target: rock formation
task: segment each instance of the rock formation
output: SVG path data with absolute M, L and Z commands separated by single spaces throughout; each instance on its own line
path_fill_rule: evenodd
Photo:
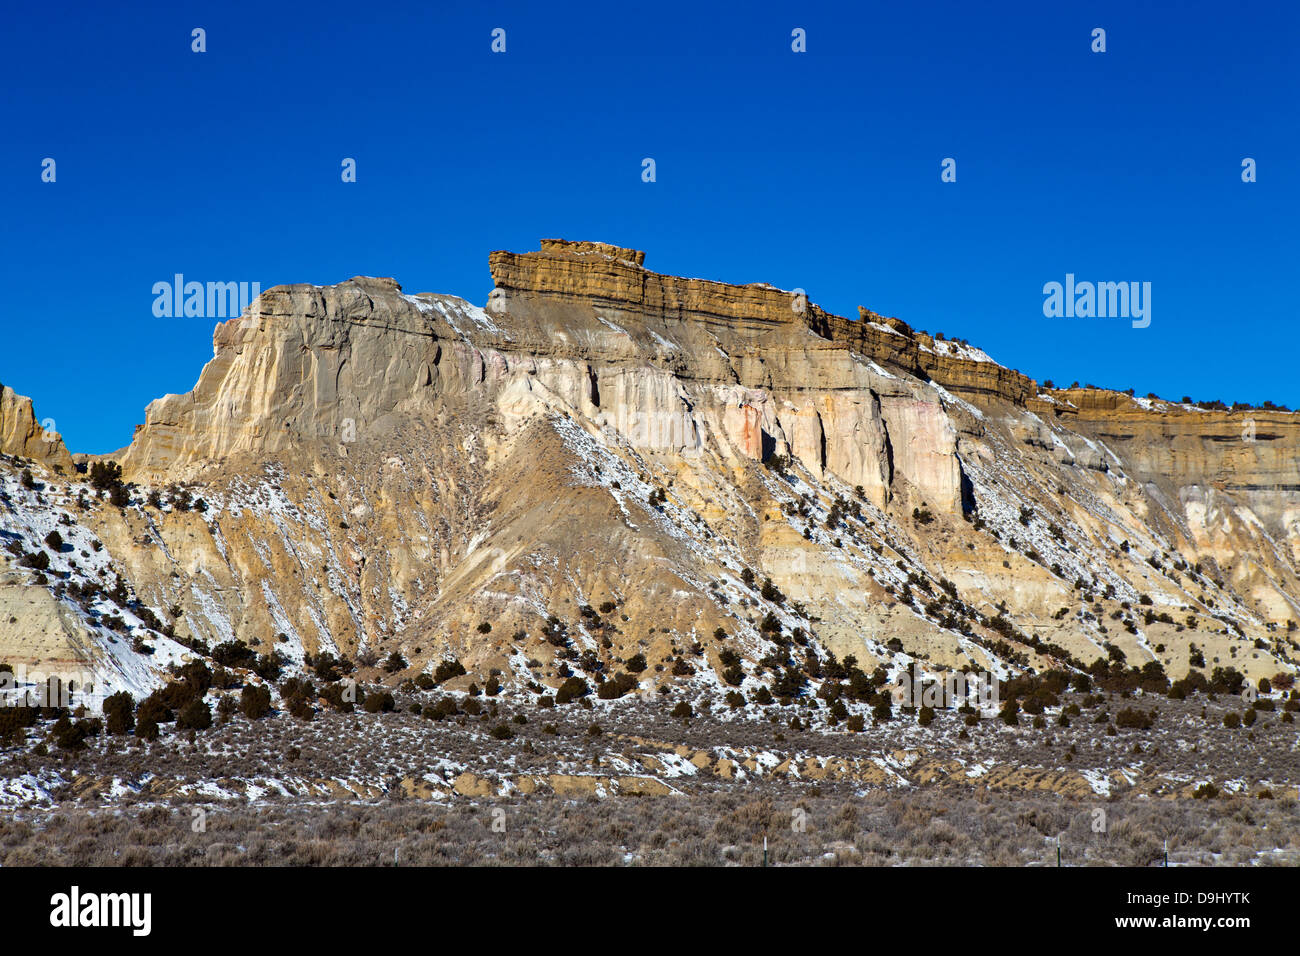
M 33 459 L 53 467 L 57 466 L 70 473 L 74 464 L 59 434 L 46 428 L 36 420 L 31 399 L 17 394 L 8 386 L 0 386 L 0 453 Z
M 0 449 L 67 473 L 38 499 L 8 474 L 0 519 L 18 551 L 30 551 L 61 515 L 103 546 L 104 567 L 59 555 L 42 584 L 14 558 L 0 583 L 0 605 L 14 608 L 40 590 L 41 651 L 18 613 L 0 627 L 0 660 L 89 660 L 108 686 L 136 686 L 168 655 L 239 639 L 298 661 L 322 651 L 347 655 L 401 653 L 415 670 L 453 654 L 480 675 L 495 667 L 513 685 L 555 685 L 565 671 L 594 675 L 639 653 L 658 666 L 653 681 L 715 672 L 724 646 L 742 652 L 750 681 L 763 679 L 767 614 L 814 647 L 892 668 L 1077 666 L 1113 654 L 1186 672 L 1193 642 L 1208 657 L 1261 677 L 1291 668 L 1300 550 L 1300 421 L 1287 412 L 1210 412 L 1093 389 L 1047 390 L 967 344 L 937 339 L 864 309 L 855 321 L 828 314 L 802 296 L 763 284 L 735 285 L 651 273 L 641 251 L 598 243 L 544 240 L 539 252 L 490 254 L 494 292 L 483 309 L 451 295 L 406 294 L 394 279 L 358 277 L 333 286 L 279 285 L 214 330 L 214 355 L 191 392 L 155 400 L 119 461 L 134 490 L 125 509 L 94 496 L 60 442 L 43 436 L 27 400 L 0 395 Z M 111 607 L 66 594 L 92 565 L 129 586 L 125 628 L 162 649 L 144 664 L 112 642 Z M 744 569 L 773 582 L 768 593 L 745 583 Z M 574 639 L 566 652 L 550 639 L 561 625 Z

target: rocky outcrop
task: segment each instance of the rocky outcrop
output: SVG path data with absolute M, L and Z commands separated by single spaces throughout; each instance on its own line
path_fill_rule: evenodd
M 553 685 L 562 668 L 541 629 L 554 615 L 581 629 L 573 609 L 613 604 L 625 629 L 587 634 L 580 646 L 660 664 L 721 628 L 754 661 L 766 653 L 759 625 L 768 611 L 864 663 L 893 661 L 892 635 L 927 662 L 954 667 L 1050 666 L 1061 648 L 1087 662 L 1112 644 L 1135 662 L 1160 658 L 1173 674 L 1188 667 L 1188 642 L 1265 677 L 1288 665 L 1284 622 L 1300 618 L 1300 517 L 1297 415 L 1210 413 L 1090 389 L 1047 392 L 973 347 L 912 331 L 904 322 L 864 310 L 855 321 L 828 314 L 791 291 L 653 274 L 637 249 L 547 239 L 538 252 L 491 254 L 494 290 L 485 309 L 450 295 L 406 294 L 394 279 L 359 277 L 331 286 L 276 286 L 214 332 L 214 354 L 192 391 L 155 400 L 120 462 L 138 491 L 126 510 L 70 484 L 41 498 L 0 466 L 0 512 L 24 549 L 40 548 L 51 506 L 74 511 L 90 552 L 122 575 L 149 608 L 178 609 L 181 634 L 217 645 L 237 635 L 296 660 L 319 651 L 397 650 L 418 664 L 452 653 L 472 667 Z M 33 457 L 36 424 L 29 405 L 6 391 L 0 409 L 4 450 Z M 739 577 L 742 567 L 770 576 L 792 604 L 770 609 Z M 147 492 L 188 482 L 206 508 L 159 507 Z M 978 616 L 1004 615 L 1027 636 L 1006 658 L 1006 632 L 985 629 Z M 60 582 L 87 572 L 72 551 L 55 557 Z M 7 587 L 35 587 L 30 569 L 13 565 Z M 67 606 L 70 632 L 94 629 Z M 0 634 L 0 659 L 24 625 Z M 945 578 L 962 600 L 941 608 Z M 794 601 L 811 616 L 790 617 Z
M 57 467 L 69 472 L 73 471 L 73 461 L 64 444 L 61 435 L 52 430 L 48 430 L 36 419 L 31 399 L 17 394 L 8 386 L 0 386 L 0 452 L 38 461 L 52 468 Z
M 1039 392 L 1033 380 L 1014 370 L 1000 365 L 979 350 L 958 342 L 934 338 L 924 333 L 915 332 L 901 320 L 882 316 L 860 306 L 858 322 L 814 310 L 809 312 L 809 328 L 834 341 L 842 343 L 873 360 L 904 371 L 925 380 L 930 380 L 959 395 L 977 401 L 997 399 L 1022 405 Z
M 643 268 L 644 252 L 596 243 L 543 240 L 541 251 L 518 254 L 499 250 L 489 255 L 489 266 L 496 288 L 503 291 L 506 306 L 521 297 L 566 300 L 672 322 L 694 322 L 720 329 L 729 336 L 795 326 L 800 322 L 801 309 L 807 305 L 806 299 L 761 283 L 738 285 L 657 274 Z
M 492 253 L 491 266 L 497 289 L 486 311 L 450 296 L 405 295 L 394 280 L 359 277 L 333 287 L 281 286 L 263 293 L 242 316 L 219 325 L 214 334 L 214 356 L 192 392 L 154 401 L 122 462 L 129 478 L 172 481 L 229 459 L 272 455 L 303 443 L 345 447 L 359 433 L 383 435 L 406 417 L 433 417 L 449 403 L 465 410 L 491 408 L 518 424 L 540 409 L 558 410 L 612 429 L 644 453 L 692 455 L 705 449 L 761 461 L 773 455 L 794 456 L 819 477 L 831 473 L 883 506 L 901 478 L 941 511 L 958 512 L 960 466 L 941 398 L 921 383 L 874 368 L 842 344 L 813 333 L 806 317 L 825 318 L 817 306 L 767 285 L 738 286 L 659 275 L 645 270 L 643 253 L 604 244 L 549 241 L 533 254 Z
M 1300 519 L 1300 414 L 1267 409 L 1211 410 L 1154 400 L 1138 400 L 1125 393 L 1101 389 L 1064 389 L 1053 392 L 1052 418 L 1103 445 L 1137 477 L 1164 487 L 1176 500 L 1189 487 L 1229 494 L 1247 502 L 1270 533 L 1285 539 Z
M 965 397 L 1003 400 L 1021 404 L 1039 394 L 1034 380 L 998 364 L 976 348 L 914 332 L 904 322 L 861 308 L 858 322 L 827 313 L 802 295 L 760 283 L 737 285 L 660 275 L 646 270 L 642 251 L 601 244 L 544 240 L 540 252 L 518 254 L 501 251 L 490 254 L 491 273 L 504 303 L 519 297 L 550 297 L 725 329 L 730 334 L 794 327 L 806 328 L 830 342 L 917 377 L 933 381 Z

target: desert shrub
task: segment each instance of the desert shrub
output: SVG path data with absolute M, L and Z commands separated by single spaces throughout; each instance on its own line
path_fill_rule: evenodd
M 745 678 L 744 671 L 737 665 L 733 665 L 723 670 L 721 676 L 724 681 L 729 685 L 734 687 L 738 687 L 742 685 Z
M 239 703 L 233 695 L 229 694 L 223 694 L 218 698 L 217 707 L 217 712 L 220 719 L 223 723 L 233 716 L 239 710 Z
M 1016 726 L 1019 724 L 1018 715 L 1020 710 L 1018 702 L 1014 699 L 1010 699 L 1004 705 L 998 716 L 1006 726 Z
M 314 685 L 307 679 L 295 676 L 287 678 L 280 685 L 281 696 L 286 700 L 298 697 L 310 700 L 317 696 Z
M 637 679 L 628 674 L 619 671 L 613 678 L 598 685 L 597 694 L 601 699 L 617 699 L 636 689 L 638 685 Z
M 64 542 L 61 535 L 56 529 L 49 532 L 44 538 L 44 542 L 49 549 L 56 553 L 60 552 L 63 548 Z
M 337 683 L 330 683 L 321 688 L 319 697 L 323 699 L 334 709 L 341 712 L 350 713 L 354 711 L 356 691 L 360 689 L 353 686 L 353 694 L 347 694 L 348 685 Z
M 491 736 L 498 740 L 509 740 L 515 736 L 513 730 L 506 724 L 499 724 L 491 729 Z
M 372 693 L 366 696 L 363 706 L 366 712 L 374 714 L 391 712 L 395 710 L 395 701 L 392 694 L 386 690 L 376 693 Z
M 461 705 L 461 710 L 466 714 L 472 716 L 479 716 L 482 712 L 482 706 L 478 700 L 472 696 L 467 696 Z
M 217 667 L 212 673 L 212 687 L 221 690 L 226 690 L 237 689 L 243 685 L 243 680 L 236 674 L 221 667 Z
M 334 682 L 340 680 L 342 676 L 350 672 L 351 667 L 347 662 L 339 660 L 327 652 L 317 657 L 313 663 L 313 669 L 317 677 L 324 682 Z
M 772 692 L 781 699 L 798 697 L 802 695 L 807 684 L 807 677 L 798 666 L 787 667 L 783 672 L 773 677 Z
M 212 715 L 208 706 L 202 699 L 193 699 L 183 706 L 177 713 L 176 726 L 178 730 L 208 730 L 212 724 Z
M 1155 713 L 1134 708 L 1125 708 L 1117 713 L 1115 717 L 1115 723 L 1118 727 L 1144 730 L 1149 729 L 1155 724 Z
M 434 681 L 439 684 L 467 673 L 464 667 L 457 658 L 451 658 L 440 662 L 435 669 L 433 676 Z
M 1209 679 L 1209 690 L 1213 693 L 1224 693 L 1236 696 L 1242 692 L 1245 679 L 1235 668 L 1216 666 Z
M 204 694 L 213 686 L 213 672 L 201 661 L 192 661 L 175 669 L 174 673 L 185 686 L 174 690 L 175 694 L 185 694 L 189 700 Z
M 89 478 L 91 486 L 98 491 L 104 491 L 121 482 L 122 475 L 121 466 L 114 461 L 104 461 L 102 462 L 94 462 L 90 465 Z
M 271 695 L 268 687 L 249 684 L 243 687 L 240 696 L 240 711 L 247 719 L 254 720 L 263 718 L 271 714 Z
M 853 733 L 862 733 L 865 729 L 865 720 L 861 715 L 855 714 L 850 716 L 846 722 L 847 730 Z
M 672 717 L 680 719 L 688 719 L 694 716 L 691 706 L 687 701 L 680 701 L 675 706 L 671 713 Z
M 40 710 L 34 707 L 20 706 L 0 707 L 0 740 L 10 744 L 17 744 L 22 742 L 25 738 L 26 729 L 36 725 L 40 718 Z
M 273 651 L 269 654 L 258 656 L 252 670 L 261 678 L 266 681 L 277 681 L 283 669 L 284 659 L 277 651 Z
M 52 725 L 51 732 L 54 742 L 63 750 L 72 751 L 84 749 L 85 733 L 74 724 L 65 713 Z
M 589 685 L 582 679 L 576 676 L 570 676 L 559 687 L 555 695 L 555 703 L 561 705 L 569 703 L 590 693 Z
M 290 715 L 299 720 L 305 721 L 310 721 L 314 719 L 315 713 L 315 709 L 309 698 L 302 696 L 296 696 L 287 700 L 287 708 Z
M 173 709 L 159 690 L 154 692 L 140 702 L 137 708 L 136 720 L 138 724 L 146 722 L 161 723 L 169 722 L 175 719 Z
M 771 578 L 766 578 L 760 590 L 761 596 L 765 599 L 780 606 L 784 604 L 785 600 L 785 596 L 776 585 L 772 582 Z
M 1235 712 L 1227 712 L 1223 718 L 1223 724 L 1226 729 L 1236 729 L 1240 727 L 1242 722 L 1240 715 Z
M 929 726 L 933 721 L 935 717 L 935 713 L 934 709 L 928 706 L 923 706 L 919 709 L 917 721 L 920 726 Z
M 103 704 L 107 732 L 112 735 L 124 735 L 128 733 L 134 728 L 135 722 L 134 712 L 135 708 L 134 698 L 127 692 L 123 691 L 106 697 Z
M 384 662 L 382 667 L 385 672 L 392 674 L 405 669 L 408 665 L 406 661 L 398 651 L 393 651 Z
M 433 703 L 424 707 L 421 713 L 426 719 L 442 720 L 457 714 L 458 710 L 455 699 L 449 696 L 443 696 Z
M 628 659 L 624 665 L 629 672 L 634 674 L 643 672 L 647 666 L 646 657 L 641 653 L 637 653 Z
M 20 561 L 20 565 L 42 572 L 49 569 L 50 563 L 50 559 L 47 552 L 42 550 L 34 553 L 24 555 Z

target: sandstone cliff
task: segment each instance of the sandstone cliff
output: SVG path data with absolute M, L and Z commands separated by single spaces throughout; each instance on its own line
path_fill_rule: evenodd
M 51 466 L 57 466 L 70 472 L 74 464 L 59 434 L 46 428 L 36 420 L 31 399 L 17 394 L 8 386 L 0 386 L 0 453 L 38 460 Z
M 452 654 L 482 677 L 495 668 L 512 687 L 555 685 L 565 673 L 599 674 L 643 653 L 647 693 L 666 681 L 715 682 L 725 648 L 742 654 L 747 685 L 766 680 L 772 620 L 815 653 L 851 654 L 872 666 L 994 669 L 1075 665 L 1113 654 L 1186 673 L 1194 644 L 1208 661 L 1266 677 L 1292 667 L 1297 606 L 1297 415 L 1258 412 L 1244 442 L 1245 413 L 1209 413 L 1092 390 L 1050 392 L 967 344 L 936 340 L 870 311 L 851 321 L 767 284 L 733 285 L 652 273 L 639 250 L 547 239 L 538 252 L 490 254 L 494 291 L 484 309 L 450 295 L 406 294 L 393 279 L 358 277 L 334 286 L 276 286 L 214 332 L 214 355 L 191 392 L 155 400 L 119 462 L 136 491 L 124 509 L 98 497 L 77 479 L 51 484 L 42 497 L 5 477 L 0 517 L 19 549 L 31 550 L 57 521 L 84 529 L 86 558 L 56 554 L 44 584 L 11 561 L 0 594 L 14 608 L 39 590 L 45 629 L 60 628 L 37 649 L 26 615 L 0 615 L 0 659 L 90 659 L 110 683 L 145 680 L 104 621 L 123 610 L 67 593 L 87 573 L 120 574 L 130 590 L 125 627 L 156 643 L 158 658 L 238 638 L 297 661 L 324 650 L 349 656 L 400 652 L 416 671 Z M 5 451 L 56 464 L 56 449 L 33 455 L 30 405 L 8 397 L 0 408 Z M 175 632 L 176 643 L 157 637 L 159 621 Z

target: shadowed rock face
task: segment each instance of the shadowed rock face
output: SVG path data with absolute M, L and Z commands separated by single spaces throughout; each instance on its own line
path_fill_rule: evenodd
M 583 639 L 612 669 L 637 652 L 656 663 L 700 641 L 699 672 L 717 669 L 718 627 L 746 661 L 760 661 L 771 649 L 758 624 L 769 611 L 820 647 L 874 666 L 1049 667 L 1120 651 L 1134 664 L 1158 659 L 1175 677 L 1187 670 L 1190 646 L 1259 677 L 1292 667 L 1286 621 L 1300 618 L 1298 416 L 1283 412 L 1213 413 L 1096 390 L 1044 390 L 967 344 L 934 339 L 866 309 L 853 322 L 767 284 L 733 285 L 652 273 L 639 250 L 546 239 L 538 252 L 490 254 L 495 291 L 484 309 L 450 295 L 406 294 L 393 279 L 358 277 L 333 286 L 279 285 L 214 332 L 214 355 L 191 392 L 157 399 L 118 460 L 139 489 L 127 510 L 96 501 L 77 515 L 145 606 L 182 609 L 177 634 L 214 644 L 236 637 L 288 654 L 398 650 L 417 667 L 453 652 L 470 667 L 502 669 L 505 680 L 557 682 L 556 648 L 539 635 L 552 614 L 584 634 L 577 607 L 616 604 L 618 629 Z M 0 451 L 70 467 L 62 442 L 45 442 L 28 401 L 0 393 Z M 34 498 L 16 485 L 0 516 L 25 547 L 38 546 L 62 498 Z M 39 620 L 58 624 L 75 659 L 109 642 L 97 621 L 50 605 Z M 20 660 L 34 647 L 19 614 L 0 615 L 0 659 Z M 208 511 L 144 505 L 146 493 L 184 481 Z M 739 581 L 742 567 L 771 579 L 790 601 L 777 605 Z M 31 588 L 28 572 L 11 567 L 0 581 L 0 607 L 25 607 L 3 588 Z M 118 643 L 110 666 L 136 675 Z M 945 580 L 961 601 L 944 606 Z

